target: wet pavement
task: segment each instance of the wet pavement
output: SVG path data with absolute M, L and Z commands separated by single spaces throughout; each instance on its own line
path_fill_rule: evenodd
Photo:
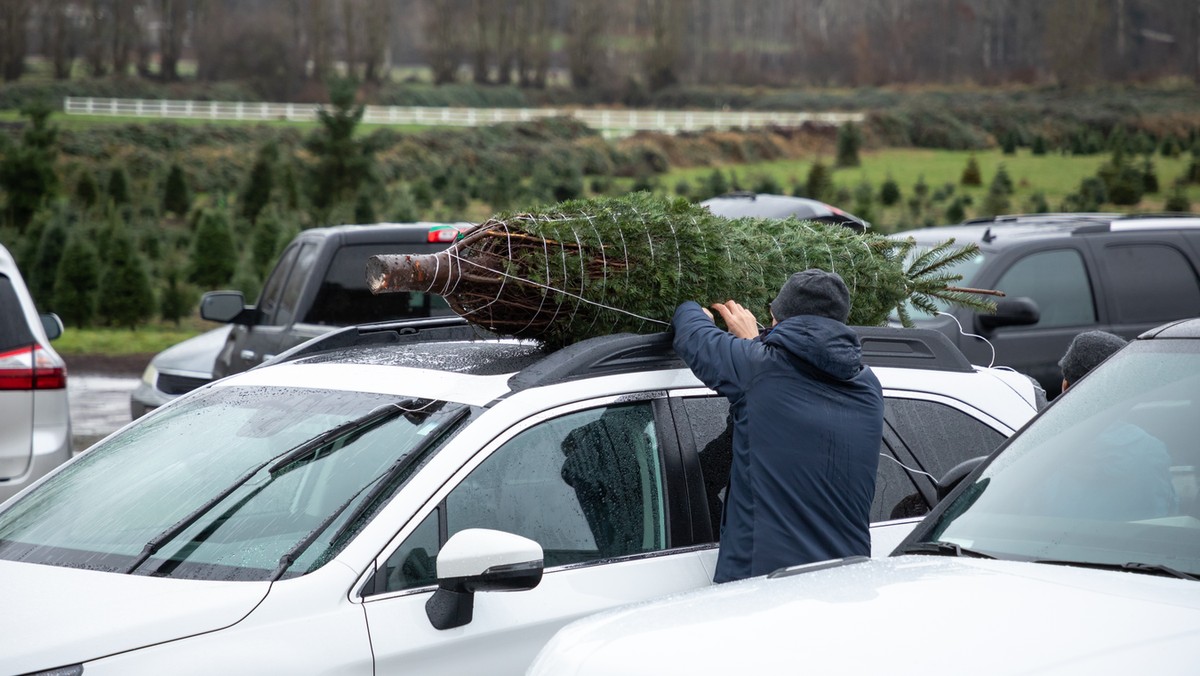
M 131 421 L 130 404 L 130 394 L 138 386 L 138 377 L 107 374 L 99 375 L 72 373 L 68 377 L 68 394 L 73 435 L 73 448 L 76 453 L 84 451 L 93 443 Z

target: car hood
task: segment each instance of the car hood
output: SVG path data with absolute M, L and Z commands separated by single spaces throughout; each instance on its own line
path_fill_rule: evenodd
M 263 599 L 270 587 L 270 582 L 222 582 L 182 580 L 89 571 L 34 564 L 0 561 L 0 597 L 3 610 L 0 615 L 0 673 L 24 673 L 77 663 L 153 644 L 225 628 L 241 620 Z
M 152 360 L 152 364 L 161 372 L 167 372 L 211 377 L 215 360 L 226 341 L 233 325 L 224 325 L 180 342 L 160 352 Z
M 871 560 L 779 578 L 757 578 L 606 613 L 576 622 L 558 633 L 531 668 L 530 675 L 798 673 L 927 673 L 932 670 L 954 673 L 1194 673 L 1200 630 L 1200 582 L 1043 564 L 921 556 Z

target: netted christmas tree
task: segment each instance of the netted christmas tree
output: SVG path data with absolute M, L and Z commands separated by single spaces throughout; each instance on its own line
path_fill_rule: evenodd
M 530 213 L 503 213 L 466 231 L 459 241 L 436 255 L 378 255 L 367 260 L 367 280 L 373 292 L 425 291 L 442 295 L 460 316 L 498 333 L 535 339 L 552 348 L 595 336 L 619 332 L 642 333 L 665 330 L 678 303 L 693 299 L 704 305 L 734 299 L 751 309 L 762 323 L 769 324 L 768 304 L 791 273 L 817 267 L 842 275 L 852 295 L 851 325 L 880 325 L 894 310 L 909 325 L 905 303 L 933 312 L 935 298 L 988 311 L 992 303 L 981 299 L 975 290 L 954 288 L 953 264 L 976 253 L 973 245 L 958 248 L 951 240 L 906 262 L 914 245 L 911 240 L 894 240 L 874 233 L 860 234 L 842 226 L 792 220 L 723 218 L 686 201 L 639 193 L 627 196 L 569 201 Z

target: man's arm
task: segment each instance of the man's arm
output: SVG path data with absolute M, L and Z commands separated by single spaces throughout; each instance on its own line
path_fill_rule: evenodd
M 674 335 L 673 345 L 676 352 L 703 383 L 724 396 L 736 396 L 743 392 L 750 376 L 751 358 L 753 351 L 762 347 L 749 340 L 737 337 L 715 326 L 711 317 L 700 305 L 692 301 L 687 301 L 678 307 L 672 320 Z

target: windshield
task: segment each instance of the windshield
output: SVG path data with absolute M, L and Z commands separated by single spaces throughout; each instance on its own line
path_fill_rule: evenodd
M 939 272 L 939 275 L 960 275 L 962 279 L 951 284 L 955 286 L 970 287 L 984 263 L 986 254 L 981 251 L 969 258 L 961 260 Z M 918 242 L 908 254 L 904 264 L 906 269 L 916 258 L 931 250 L 932 246 Z M 911 318 L 915 321 L 931 320 L 934 316 L 916 307 L 906 301 L 905 305 Z M 950 304 L 940 299 L 932 299 L 934 304 L 943 312 L 949 312 Z M 898 313 L 893 311 L 888 319 L 896 324 L 900 321 Z
M 356 526 L 352 521 L 386 498 L 405 478 L 417 455 L 450 437 L 446 430 L 467 411 L 462 405 L 357 392 L 258 387 L 212 389 L 183 400 L 102 443 L 0 513 L 0 559 L 70 567 L 196 579 L 262 580 L 302 574 L 321 565 L 341 548 Z
M 1200 573 L 1200 504 L 1197 500 L 1197 469 L 1200 454 L 1200 341 L 1159 340 L 1134 342 L 1076 385 L 1028 428 L 1014 438 L 978 480 L 949 505 L 924 541 L 944 542 L 997 558 L 1120 566 L 1131 563 L 1165 567 L 1191 574 Z

